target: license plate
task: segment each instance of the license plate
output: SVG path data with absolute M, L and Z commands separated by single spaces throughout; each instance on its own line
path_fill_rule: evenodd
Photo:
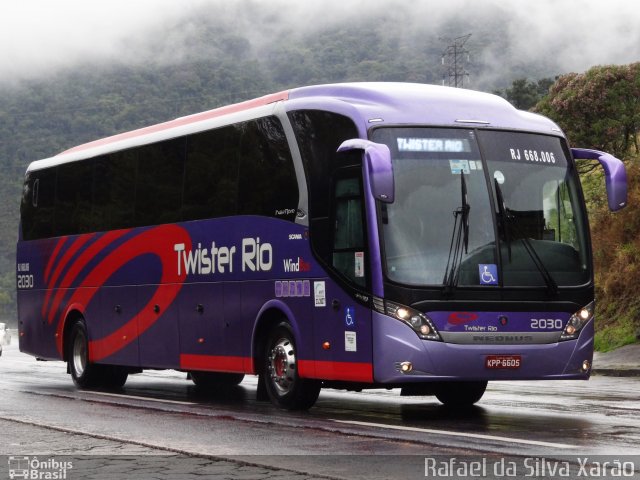
M 490 355 L 486 357 L 485 363 L 485 367 L 489 369 L 519 369 L 522 363 L 521 355 Z

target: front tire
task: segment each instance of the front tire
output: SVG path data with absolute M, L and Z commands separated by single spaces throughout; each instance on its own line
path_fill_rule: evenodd
M 437 390 L 435 394 L 438 400 L 448 407 L 461 408 L 470 407 L 479 401 L 482 397 L 486 389 L 488 382 L 484 381 L 464 381 L 460 382 L 448 382 L 441 385 Z
M 297 353 L 293 334 L 290 325 L 283 321 L 271 331 L 267 338 L 263 363 L 262 379 L 268 396 L 272 403 L 282 408 L 290 410 L 307 410 L 314 405 L 320 393 L 321 385 L 319 381 L 300 378 L 298 374 Z
M 74 384 L 80 388 L 90 388 L 98 386 L 102 379 L 100 370 L 100 366 L 90 362 L 89 358 L 88 335 L 84 321 L 78 320 L 72 327 L 69 336 L 69 342 L 67 359 L 69 368 Z

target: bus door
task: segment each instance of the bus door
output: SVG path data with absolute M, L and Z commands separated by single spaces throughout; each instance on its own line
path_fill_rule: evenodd
M 331 231 L 331 268 L 335 274 L 323 281 L 315 281 L 313 287 L 316 354 L 316 373 L 319 378 L 352 381 L 371 381 L 372 344 L 371 327 L 371 310 L 367 306 L 369 283 L 369 271 L 361 167 L 350 167 L 337 170 L 333 176 L 330 222 Z

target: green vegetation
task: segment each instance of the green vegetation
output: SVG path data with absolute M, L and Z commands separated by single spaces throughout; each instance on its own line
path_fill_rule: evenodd
M 640 62 L 629 65 L 594 67 L 583 74 L 571 74 L 560 76 L 550 90 L 549 95 L 536 105 L 535 110 L 554 119 L 566 133 L 572 145 L 608 151 L 625 161 L 629 183 L 628 206 L 617 214 L 611 214 L 608 209 L 603 174 L 596 162 L 583 162 L 580 166 L 582 183 L 589 212 L 594 258 L 597 303 L 596 349 L 605 351 L 637 341 L 640 330 L 640 296 L 638 290 L 640 278 L 640 185 L 637 181 L 640 176 Z
M 564 130 L 572 144 L 586 146 L 611 153 L 620 158 L 640 150 L 637 135 L 640 130 L 640 62 L 628 65 L 616 66 L 601 66 L 593 67 L 583 74 L 570 73 L 559 77 L 549 91 L 549 95 L 536 105 L 535 110 L 554 119 Z
M 550 78 L 546 78 L 536 81 L 532 81 L 525 78 L 521 78 L 513 81 L 511 86 L 501 90 L 497 90 L 495 93 L 504 97 L 518 109 L 527 110 L 531 109 L 546 96 L 548 95 L 550 87 L 554 84 L 554 80 Z

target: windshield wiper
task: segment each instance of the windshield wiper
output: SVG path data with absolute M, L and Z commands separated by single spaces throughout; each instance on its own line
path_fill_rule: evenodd
M 508 251 L 509 262 L 511 262 L 512 255 L 511 246 L 511 238 L 509 216 L 506 207 L 502 191 L 500 186 L 498 180 L 494 178 L 494 182 L 496 194 L 496 200 L 498 208 L 498 216 L 505 243 L 506 243 Z
M 453 213 L 454 217 L 454 223 L 451 240 L 449 253 L 443 281 L 443 285 L 445 285 L 445 293 L 451 294 L 457 285 L 459 276 L 460 266 L 462 262 L 463 253 L 468 253 L 469 223 L 469 219 L 470 205 L 468 201 L 467 187 L 464 172 L 461 171 L 461 206 L 456 209 Z
M 504 197 L 498 181 L 494 178 L 494 182 L 496 193 L 496 200 L 498 204 L 498 214 L 502 228 L 505 241 L 507 244 L 509 256 L 509 262 L 511 262 L 511 227 L 520 238 L 526 251 L 543 278 L 549 292 L 553 296 L 557 296 L 558 292 L 558 285 L 544 264 L 528 237 L 523 234 L 516 222 L 510 222 L 513 218 L 504 201 Z

